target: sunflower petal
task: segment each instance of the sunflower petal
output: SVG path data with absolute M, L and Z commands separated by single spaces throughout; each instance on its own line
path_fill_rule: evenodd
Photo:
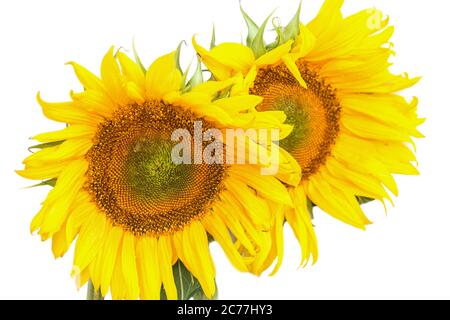
M 149 68 L 146 74 L 146 97 L 150 99 L 161 99 L 167 94 L 171 92 L 175 92 L 180 90 L 182 83 L 181 85 L 182 76 L 180 72 L 176 67 L 175 52 L 172 52 L 161 57 L 156 60 Z

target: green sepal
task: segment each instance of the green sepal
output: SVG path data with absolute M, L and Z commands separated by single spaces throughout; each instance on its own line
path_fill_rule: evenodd
M 188 65 L 188 66 L 185 72 L 182 72 L 181 85 L 180 91 L 183 93 L 190 91 L 189 84 L 187 80 L 188 73 L 190 69 L 192 62 Z
M 278 17 L 274 17 L 272 20 L 272 23 L 274 30 L 277 34 L 277 36 L 275 40 L 271 43 L 266 46 L 267 51 L 270 51 L 274 49 L 284 42 L 284 35 L 283 28 L 279 22 L 279 18 Z M 275 23 L 275 21 L 278 21 L 278 24 Z
M 255 58 L 258 58 L 267 53 L 267 49 L 265 44 L 264 37 L 266 26 L 270 18 L 273 14 L 275 10 L 265 19 L 265 20 L 259 29 L 255 37 L 252 42 L 250 47 L 252 50 L 255 56 Z
M 104 300 L 104 298 L 101 293 L 101 290 L 96 290 L 91 280 L 89 278 L 87 293 L 86 300 Z
M 215 46 L 216 48 L 216 36 L 215 25 L 213 24 L 212 34 L 210 44 L 210 50 L 214 48 Z
M 299 6 L 294 16 L 288 24 L 284 29 L 283 32 L 283 37 L 279 40 L 281 40 L 280 44 L 282 44 L 288 41 L 289 40 L 293 40 L 295 41 L 298 36 L 300 32 L 300 16 L 302 5 L 302 1 L 300 1 Z
M 140 67 L 144 74 L 146 74 L 147 71 L 142 62 L 137 52 L 135 44 L 135 40 L 133 39 L 132 43 L 133 55 L 134 53 L 135 60 L 138 66 Z
M 241 2 L 240 3 L 240 9 L 244 19 L 247 25 L 248 31 L 247 37 L 246 39 L 246 43 L 248 47 L 251 47 L 254 40 L 258 32 L 259 28 L 257 24 L 249 17 L 247 13 L 243 10 Z
M 313 204 L 311 200 L 307 199 L 307 209 L 310 215 L 312 221 L 314 218 L 313 209 L 315 205 L 316 204 Z
M 231 93 L 231 88 L 232 90 L 233 85 L 232 85 L 228 87 L 220 91 L 219 91 L 213 96 L 212 101 L 229 97 Z
M 65 141 L 63 140 L 59 141 L 58 141 L 43 143 L 39 144 L 29 147 L 28 150 L 30 151 L 34 149 L 43 149 L 53 147 L 61 144 Z
M 184 42 L 185 46 L 186 44 L 186 43 L 183 39 L 178 45 L 176 50 L 175 53 L 175 61 L 177 69 L 183 74 L 183 71 L 181 67 L 180 60 L 181 52 L 181 48 Z
M 183 72 L 180 61 L 182 44 L 183 45 L 184 43 L 186 46 L 186 42 L 184 40 L 179 43 L 175 52 L 175 62 L 177 70 L 181 73 L 182 77 L 181 79 L 180 90 L 182 92 L 186 92 L 190 90 L 191 88 L 188 81 L 187 82 L 187 77 L 192 64 L 192 62 L 189 64 L 187 68 Z
M 356 196 L 357 200 L 361 205 L 364 204 L 374 201 L 374 199 L 366 197 L 360 196 Z
M 201 61 L 199 57 L 197 57 L 197 64 L 196 69 L 186 85 L 186 91 L 190 91 L 193 88 L 204 82 Z
M 181 261 L 177 261 L 173 268 L 173 274 L 178 296 L 178 300 L 188 300 L 192 299 L 197 300 L 204 300 L 208 299 L 205 295 L 198 280 L 189 272 Z M 167 296 L 164 289 L 162 287 L 161 292 L 161 300 L 166 300 Z M 217 299 L 217 288 L 216 293 L 212 299 Z
M 42 186 L 48 186 L 55 187 L 57 180 L 57 178 L 53 178 L 41 182 L 37 184 L 27 187 L 28 188 L 32 188 Z

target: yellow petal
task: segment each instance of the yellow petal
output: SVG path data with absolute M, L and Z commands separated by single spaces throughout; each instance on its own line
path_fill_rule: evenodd
M 62 172 L 57 181 L 55 186 L 48 195 L 44 203 L 50 206 L 42 223 L 40 232 L 45 233 L 52 234 L 59 230 L 69 213 L 69 209 L 73 202 L 77 194 L 81 189 L 85 180 L 84 176 L 88 166 L 88 162 L 84 160 L 75 161 L 69 164 Z
M 93 126 L 83 125 L 79 125 L 72 125 L 65 128 L 61 130 L 55 131 L 39 134 L 33 137 L 34 140 L 41 142 L 47 142 L 60 141 L 70 139 L 85 137 L 94 137 L 96 130 Z
M 96 208 L 93 207 L 91 213 L 91 217 L 86 225 L 82 226 L 79 236 L 77 240 L 75 248 L 74 261 L 74 271 L 78 270 L 82 270 L 88 266 L 92 261 L 96 255 L 104 240 L 104 236 L 106 229 L 106 224 L 107 222 L 105 217 L 103 214 L 95 212 Z
M 325 0 L 317 16 L 308 24 L 308 28 L 317 36 L 321 36 L 321 38 L 328 38 L 331 32 L 337 32 L 337 29 L 342 22 L 342 15 L 339 9 L 342 7 L 344 0 Z
M 232 77 L 222 81 L 218 81 L 212 80 L 204 82 L 194 87 L 191 92 L 198 92 L 203 93 L 208 95 L 209 102 L 214 99 L 222 93 L 230 89 L 230 88 L 234 88 L 239 81 L 242 81 L 241 77 L 237 76 L 236 77 Z
M 296 46 L 292 49 L 292 55 L 291 55 L 294 61 L 298 61 L 297 60 L 306 56 L 314 49 L 316 42 L 316 38 L 314 34 L 304 25 L 300 23 L 300 33 L 298 37 Z
M 250 48 L 236 43 L 224 43 L 214 48 L 209 52 L 197 43 L 194 36 L 192 39 L 193 46 L 202 60 L 202 61 L 212 73 L 216 79 L 221 80 L 227 79 L 238 73 L 244 74 L 250 69 L 254 62 L 254 55 Z
M 215 205 L 213 210 L 224 222 L 231 232 L 236 238 L 246 249 L 251 255 L 255 255 L 256 253 L 255 249 L 251 241 L 247 235 L 247 231 L 242 225 L 240 220 L 245 219 L 244 215 L 241 219 L 232 213 L 240 209 L 238 209 L 230 204 L 224 203 L 223 202 L 216 206 Z
M 36 98 L 38 102 L 42 108 L 44 115 L 48 118 L 55 121 L 67 123 L 72 124 L 84 124 L 96 127 L 98 123 L 102 121 L 102 118 L 96 115 L 91 114 L 85 110 L 75 107 L 73 102 L 53 103 L 46 102 L 41 99 L 39 91 Z
M 355 135 L 362 138 L 378 140 L 383 141 L 392 141 L 405 142 L 412 141 L 408 133 L 402 130 L 399 130 L 396 128 L 379 122 L 373 121 L 369 118 L 363 115 L 349 115 L 344 113 L 341 118 L 343 126 L 350 132 Z
M 275 205 L 270 207 L 274 210 L 275 220 L 274 228 L 275 234 L 274 244 L 276 248 L 277 254 L 277 263 L 271 273 L 271 276 L 276 274 L 281 266 L 283 259 L 284 251 L 283 229 L 285 217 L 283 210 L 283 205 Z
M 207 235 L 204 228 L 200 222 L 195 222 L 183 231 L 183 250 L 186 259 L 193 263 L 190 263 L 191 271 L 196 278 L 198 279 L 205 294 L 208 298 L 212 298 L 215 292 L 215 270 L 209 250 Z
M 239 95 L 241 96 L 236 96 L 225 98 L 219 99 L 213 102 L 214 104 L 219 106 L 227 112 L 231 114 L 242 112 L 253 109 L 262 102 L 263 99 L 261 97 L 254 95 Z
M 360 208 L 358 209 L 353 206 L 349 201 L 349 199 L 343 191 L 334 188 L 319 176 L 318 177 L 314 176 L 309 179 L 306 184 L 306 191 L 309 199 L 319 207 L 332 216 L 352 226 L 365 230 L 365 225 L 368 224 L 366 218 L 364 218 Z
M 210 52 L 210 55 L 233 69 L 237 73 L 246 74 L 249 69 L 251 68 L 255 61 L 255 58 L 252 50 L 246 46 L 236 43 L 223 43 L 213 48 Z
M 255 274 L 259 276 L 272 262 L 274 257 L 272 254 L 275 247 L 273 244 L 272 234 L 269 232 L 262 232 L 261 235 L 262 241 L 259 250 L 258 254 L 252 262 L 250 271 Z
M 235 268 L 236 268 L 240 271 L 245 272 L 248 270 L 244 262 L 243 258 L 238 251 L 235 246 L 228 230 L 225 225 L 220 219 L 219 217 L 214 214 L 211 214 L 203 218 L 202 223 L 203 225 L 208 232 L 221 246 L 228 258 Z
M 79 192 L 74 200 L 70 210 L 70 214 L 67 219 L 66 228 L 66 238 L 72 241 L 79 232 L 82 226 L 86 224 L 89 220 L 93 205 L 90 201 L 90 196 L 85 192 Z
M 270 227 L 272 214 L 269 209 L 267 202 L 256 195 L 255 192 L 250 190 L 247 185 L 239 180 L 229 177 L 225 182 L 225 186 L 230 192 L 234 198 L 238 200 L 241 205 L 245 208 L 247 213 L 252 221 L 256 225 L 260 228 L 268 231 Z
M 116 262 L 116 259 L 119 258 L 120 260 L 120 256 L 118 256 L 118 249 L 121 244 L 123 233 L 122 229 L 119 227 L 112 227 L 106 240 L 101 255 L 102 255 L 101 276 L 101 290 L 102 296 L 106 296 L 108 292 L 110 285 L 112 276 Z
M 276 203 L 284 204 L 288 206 L 292 206 L 292 202 L 286 189 L 284 185 L 274 177 L 261 175 L 258 167 L 249 165 L 247 166 L 233 166 L 231 170 L 237 179 L 238 179 L 243 183 L 245 183 L 254 189 L 260 194 L 266 198 Z
M 122 247 L 121 244 L 118 248 L 117 257 L 113 272 L 111 279 L 111 295 L 114 300 L 126 299 L 127 297 L 128 289 L 126 285 L 126 279 L 125 281 L 122 265 Z
M 294 204 L 294 210 L 290 210 L 286 211 L 286 219 L 294 232 L 295 235 L 300 244 L 302 251 L 302 256 L 301 265 L 305 266 L 311 257 L 313 265 L 318 260 L 318 248 L 317 239 L 312 222 L 310 213 L 308 209 L 306 196 L 303 187 L 299 185 L 299 187 L 290 189 Z
M 306 89 L 307 88 L 307 84 L 306 83 L 302 77 L 298 68 L 295 62 L 290 55 L 286 55 L 282 57 L 282 59 L 286 66 L 299 83 L 300 85 Z
M 181 86 L 181 82 L 182 76 L 180 72 L 176 67 L 175 52 L 173 52 L 156 59 L 155 61 L 149 68 L 146 74 L 146 97 L 150 99 L 161 99 L 167 94 L 174 91 L 179 91 Z
M 128 80 L 134 82 L 137 86 L 141 95 L 144 96 L 145 90 L 145 75 L 140 67 L 125 54 L 122 52 L 118 52 L 117 57 L 119 61 L 122 68 L 123 73 Z
M 157 245 L 157 239 L 150 237 L 141 237 L 137 242 L 137 252 L 140 275 L 142 285 L 141 292 L 141 299 L 160 299 L 161 283 L 162 282 L 159 267 Z
M 68 162 L 62 162 L 55 163 L 45 164 L 41 166 L 26 166 L 24 170 L 16 170 L 17 174 L 25 178 L 35 180 L 43 180 L 47 179 L 54 178 L 60 175 L 61 171 L 67 166 Z
M 144 95 L 141 89 L 133 82 L 127 82 L 126 89 L 128 97 L 134 101 L 141 104 L 145 102 L 145 93 Z
M 104 57 L 101 66 L 101 75 L 106 91 L 112 99 L 115 102 L 120 105 L 126 105 L 129 101 L 127 97 L 123 79 L 118 65 L 116 60 L 114 56 L 114 47 L 111 47 Z
M 121 259 L 123 275 L 126 282 L 128 298 L 134 300 L 138 299 L 139 295 L 139 281 L 138 277 L 136 261 L 135 240 L 135 236 L 129 232 L 125 232 L 123 237 L 122 250 L 122 255 Z
M 162 282 L 163 282 L 165 292 L 169 300 L 177 300 L 177 289 L 175 285 L 173 274 L 172 265 L 172 250 L 171 246 L 170 241 L 166 236 L 161 236 L 158 240 L 157 251 L 158 249 L 158 260 Z
M 370 172 L 361 173 L 352 169 L 350 169 L 345 165 L 334 159 L 330 159 L 327 163 L 327 168 L 335 177 L 339 177 L 341 179 L 350 181 L 353 184 L 370 193 L 379 195 L 377 197 L 388 198 L 390 197 L 388 195 L 382 186 L 379 178 L 378 178 Z
M 105 90 L 103 84 L 99 78 L 95 75 L 82 66 L 74 62 L 68 62 L 67 64 L 72 66 L 74 69 L 76 75 L 83 87 L 87 89 L 95 90 L 100 92 L 104 92 Z
M 227 221 L 234 220 L 238 222 L 236 223 L 240 223 L 245 231 L 245 235 L 240 236 L 238 231 L 235 235 L 238 239 L 251 255 L 254 255 L 254 251 L 253 244 L 258 247 L 260 244 L 260 233 L 257 228 L 252 221 L 247 215 L 243 206 L 239 202 L 228 190 L 225 190 L 220 193 L 220 199 L 222 200 L 218 205 L 213 207 L 218 209 L 217 213 L 220 217 L 230 229 L 235 229 L 232 223 Z M 248 243 L 245 239 L 247 235 L 250 239 Z M 225 219 L 224 215 L 228 216 Z
M 85 110 L 91 114 L 95 114 L 105 118 L 111 116 L 114 110 L 115 106 L 113 101 L 104 93 L 92 90 L 85 90 L 84 92 L 78 93 L 71 92 L 71 97 L 74 102 L 74 106 L 81 109 Z
M 66 237 L 66 233 L 65 224 L 64 224 L 59 231 L 54 234 L 52 238 L 52 251 L 53 253 L 55 258 L 58 258 L 63 256 L 68 249 L 70 245 L 70 243 Z
M 284 56 L 290 53 L 294 41 L 290 40 L 285 43 L 280 46 L 279 46 L 263 55 L 254 62 L 257 67 L 276 64 L 282 61 L 283 56 Z
M 53 162 L 66 161 L 64 160 L 79 158 L 85 155 L 90 148 L 92 147 L 93 143 L 90 138 L 78 138 L 64 141 L 62 144 L 52 147 L 46 148 L 34 153 L 26 158 L 23 162 L 27 165 L 32 166 L 39 166 L 47 162 Z

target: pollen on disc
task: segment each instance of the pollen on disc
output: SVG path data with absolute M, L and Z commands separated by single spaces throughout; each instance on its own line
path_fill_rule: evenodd
M 280 146 L 288 150 L 299 163 L 302 169 L 302 179 L 306 179 L 317 171 L 329 155 L 337 137 L 340 129 L 339 123 L 341 111 L 340 103 L 332 87 L 319 77 L 318 73 L 313 70 L 307 64 L 299 62 L 297 65 L 308 88 L 302 87 L 291 73 L 284 65 L 270 66 L 259 70 L 250 93 L 264 97 L 263 101 L 258 107 L 259 111 L 274 110 L 284 111 L 287 117 L 286 123 L 293 125 L 293 132 L 286 138 L 280 141 Z
M 157 100 L 140 105 L 131 105 L 121 109 L 109 120 L 100 125 L 92 148 L 87 156 L 89 162 L 88 179 L 85 188 L 97 206 L 115 225 L 139 235 L 150 235 L 157 236 L 178 231 L 207 214 L 212 203 L 223 188 L 223 180 L 226 175 L 227 167 L 221 164 L 177 164 L 173 162 L 171 151 L 177 142 L 171 140 L 172 131 L 180 128 L 187 129 L 193 138 L 194 121 L 202 120 L 204 130 L 212 128 L 212 124 L 179 107 L 165 104 Z

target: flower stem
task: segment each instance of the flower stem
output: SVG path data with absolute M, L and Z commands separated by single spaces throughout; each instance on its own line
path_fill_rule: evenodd
M 104 297 L 102 297 L 100 290 L 95 290 L 94 286 L 91 280 L 89 280 L 88 283 L 87 295 L 86 299 L 89 300 L 104 300 Z

